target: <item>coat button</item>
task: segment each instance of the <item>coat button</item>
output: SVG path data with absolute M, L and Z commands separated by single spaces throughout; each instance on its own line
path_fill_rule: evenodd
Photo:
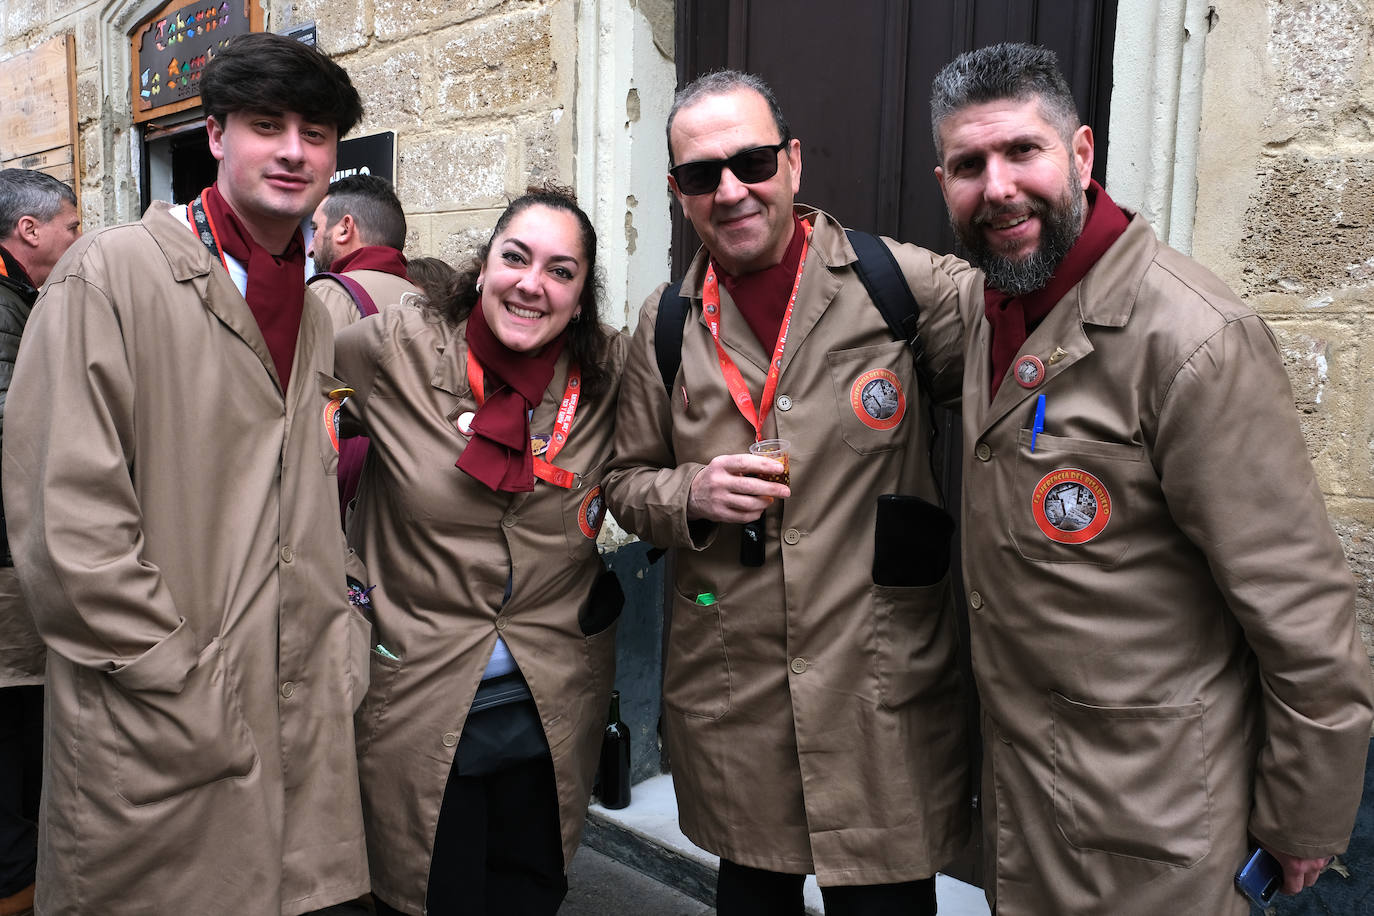
M 504 631 L 508 625 L 508 618 L 504 616 L 498 616 L 495 623 L 497 629 Z
M 992 454 L 991 449 L 987 443 L 979 443 L 975 450 L 975 454 L 978 460 L 986 462 L 990 460 Z
M 294 552 L 291 546 L 286 545 L 281 548 L 280 555 L 282 562 L 289 564 L 293 563 L 294 557 Z
M 981 608 L 983 605 L 983 599 L 980 593 L 976 590 L 969 593 L 969 601 L 972 608 L 976 610 Z
M 792 399 L 786 395 L 779 395 L 776 400 L 776 405 L 779 410 L 784 411 L 790 410 L 792 403 Z
M 517 517 L 513 514 L 509 514 L 503 517 L 502 522 L 503 525 L 508 528 L 513 527 L 517 524 Z
M 457 744 L 458 738 L 455 733 L 450 732 L 444 734 L 442 738 L 442 742 L 445 747 L 453 747 Z
M 295 686 L 296 686 L 293 682 L 287 681 L 281 685 L 280 689 L 281 697 L 289 699 L 294 694 Z
M 789 545 L 796 545 L 801 540 L 801 534 L 796 528 L 788 528 L 783 535 L 783 540 Z
M 808 669 L 808 663 L 804 658 L 798 657 L 793 659 L 790 665 L 791 671 L 796 674 L 802 674 Z

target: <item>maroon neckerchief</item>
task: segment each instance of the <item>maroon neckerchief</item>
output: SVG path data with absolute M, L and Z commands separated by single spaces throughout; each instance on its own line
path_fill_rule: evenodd
M 564 347 L 566 330 L 535 354 L 519 353 L 506 348 L 489 328 L 479 300 L 468 317 L 465 333 L 470 359 L 476 359 L 483 370 L 486 380 L 485 399 L 477 409 L 470 425 L 472 436 L 454 465 L 494 491 L 527 492 L 534 489 L 533 458 L 530 446 L 529 413 L 541 400 L 553 376 L 556 362 Z
M 805 232 L 801 230 L 800 220 L 794 215 L 794 232 L 781 261 L 776 265 L 736 277 L 724 271 L 718 263 L 714 264 L 716 274 L 752 331 L 766 351 L 771 353 L 776 343 L 782 321 L 796 281 L 800 257 L 805 243 Z
M 305 250 L 301 231 L 297 228 L 282 254 L 274 255 L 254 240 L 213 183 L 201 196 L 221 250 L 247 267 L 245 299 L 262 333 L 275 366 L 283 392 L 287 391 L 302 316 L 305 288 Z
M 342 273 L 347 271 L 368 270 L 386 273 L 408 281 L 407 262 L 402 252 L 388 246 L 365 246 L 334 260 L 329 272 Z
M 1083 230 L 1045 287 L 1022 296 L 1012 296 L 990 287 L 985 288 L 985 314 L 991 327 L 990 353 L 991 381 L 989 400 L 995 396 L 1006 373 L 1030 333 L 1086 274 L 1127 228 L 1129 219 L 1094 179 L 1086 190 L 1089 211 Z

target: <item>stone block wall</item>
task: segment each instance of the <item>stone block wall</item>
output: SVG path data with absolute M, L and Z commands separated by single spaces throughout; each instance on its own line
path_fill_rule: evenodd
M 1369 0 L 1216 0 L 1209 18 L 1198 168 L 1194 255 L 1216 272 L 1270 323 L 1279 341 L 1293 385 L 1297 410 L 1333 524 L 1342 540 L 1359 586 L 1357 610 L 1362 637 L 1374 659 L 1374 360 L 1374 3 Z
M 435 255 L 458 265 L 483 241 L 508 197 L 520 194 L 530 180 L 573 185 L 575 128 L 571 114 L 576 66 L 576 0 L 268 0 L 266 28 L 274 32 L 314 20 L 320 47 L 348 70 L 363 98 L 366 114 L 355 135 L 395 129 L 398 139 L 397 190 L 409 216 L 408 255 Z M 76 35 L 77 97 L 83 222 L 90 229 L 137 217 L 138 199 L 136 135 L 131 125 L 127 63 L 111 67 L 112 55 L 128 56 L 126 30 L 159 7 L 153 0 L 116 5 L 103 0 L 0 0 L 0 61 L 65 32 Z

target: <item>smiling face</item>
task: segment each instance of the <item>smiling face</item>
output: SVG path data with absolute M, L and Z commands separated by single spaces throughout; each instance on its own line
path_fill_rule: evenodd
M 223 125 L 213 117 L 206 119 L 210 151 L 219 162 L 218 189 L 258 243 L 275 253 L 281 251 L 301 221 L 312 213 L 326 194 L 336 161 L 337 131 L 334 125 L 309 121 L 294 112 L 277 113 L 234 111 L 227 114 Z
M 698 195 L 683 195 L 670 175 L 669 185 L 711 256 L 730 274 L 739 276 L 779 264 L 794 233 L 793 200 L 799 188 L 801 170 L 800 143 L 795 138 L 779 153 L 778 172 L 771 178 L 755 184 L 744 184 L 726 167 L 714 192 Z M 741 89 L 705 96 L 679 110 L 672 123 L 671 142 L 674 162 L 680 164 L 702 160 L 726 159 L 746 149 L 777 144 L 782 140 L 765 99 L 752 89 Z
M 515 352 L 534 353 L 564 332 L 578 308 L 588 272 L 581 227 L 573 213 L 537 204 L 529 206 L 512 217 L 502 233 L 494 239 L 477 281 L 481 284 L 480 304 L 487 324 L 501 343 Z
M 1043 288 L 1083 228 L 1086 188 L 1090 182 L 1093 157 L 1092 134 L 1087 126 L 1078 126 L 1067 147 L 1056 127 L 1044 117 L 1037 97 L 1024 101 L 1004 100 L 968 106 L 953 113 L 939 126 L 944 158 L 935 170 L 955 231 L 976 264 L 984 269 L 990 285 L 1015 296 Z

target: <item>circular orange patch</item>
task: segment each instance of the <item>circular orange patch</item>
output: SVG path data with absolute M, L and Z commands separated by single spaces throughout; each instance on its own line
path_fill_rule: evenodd
M 851 386 L 851 406 L 856 416 L 868 427 L 879 430 L 890 430 L 897 426 L 903 418 L 906 406 L 904 393 L 900 381 L 895 374 L 886 369 L 874 369 L 860 375 Z
M 597 537 L 605 516 L 605 503 L 601 486 L 598 485 L 592 488 L 583 499 L 578 510 L 578 525 L 583 534 L 588 538 L 593 539 Z
M 1110 495 L 1100 480 L 1088 472 L 1075 468 L 1061 468 L 1047 474 L 1035 486 L 1032 497 L 1032 513 L 1039 528 L 1048 538 L 1059 543 L 1080 544 L 1088 542 L 1102 532 L 1111 517 L 1112 503 Z

